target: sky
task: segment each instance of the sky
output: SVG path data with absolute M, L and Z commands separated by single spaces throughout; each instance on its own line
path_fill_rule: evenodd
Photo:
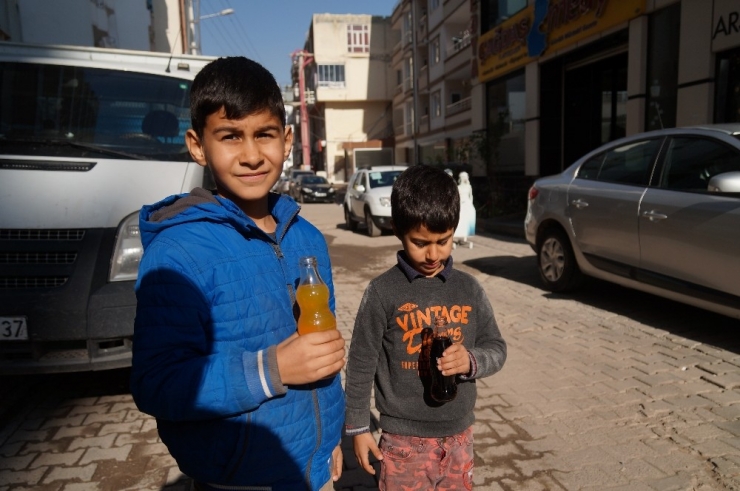
M 242 55 L 257 61 L 267 68 L 275 77 L 280 87 L 290 85 L 291 52 L 303 48 L 313 13 L 356 14 L 364 14 L 390 16 L 399 0 L 200 0 L 200 17 L 230 8 L 234 10 L 234 14 L 203 19 L 200 23 L 202 54 L 208 56 L 225 56 Z

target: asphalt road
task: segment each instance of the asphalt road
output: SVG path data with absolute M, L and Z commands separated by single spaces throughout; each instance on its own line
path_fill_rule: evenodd
M 541 289 L 532 250 L 518 237 L 483 235 L 472 237 L 473 249 L 457 248 L 453 253 L 456 266 L 475 275 L 488 293 L 501 329 L 509 345 L 509 357 L 502 372 L 478 382 L 475 434 L 475 484 L 480 490 L 558 490 L 679 491 L 740 490 L 740 321 L 594 280 L 581 291 L 570 296 L 551 294 Z M 154 419 L 137 411 L 127 390 L 127 369 L 102 373 L 0 378 L 0 491 L 40 490 L 45 491 L 186 490 L 189 484 L 157 437 Z M 332 204 L 305 204 L 301 213 L 321 229 L 330 247 L 336 291 L 338 327 L 349 342 L 359 300 L 369 279 L 393 265 L 400 242 L 389 233 L 374 239 L 345 229 L 340 206 Z M 335 489 L 348 490 L 376 489 L 374 479 L 358 468 L 350 449 L 345 445 L 345 472 Z

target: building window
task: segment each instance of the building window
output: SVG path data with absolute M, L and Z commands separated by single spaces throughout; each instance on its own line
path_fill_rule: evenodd
M 338 88 L 345 88 L 345 69 L 344 65 L 318 65 L 318 83 L 319 87 Z
M 430 43 L 430 57 L 432 61 L 431 64 L 433 66 L 439 63 L 441 54 L 440 51 L 440 41 L 438 36 Z
M 648 33 L 647 94 L 646 120 L 645 129 L 650 130 L 676 126 L 679 41 L 680 27 L 680 2 L 652 13 L 649 19 Z
M 527 0 L 483 0 L 481 3 L 481 24 L 483 34 L 484 33 L 502 23 L 526 7 L 527 7 Z
M 347 28 L 348 52 L 353 53 L 369 53 L 370 49 L 370 40 L 369 25 L 348 25 Z
M 436 118 L 441 117 L 441 95 L 440 91 L 437 91 L 432 94 L 431 100 L 432 114 L 432 118 Z
M 525 146 L 524 135 L 526 100 L 524 73 L 520 72 L 504 79 L 489 84 L 487 88 L 487 125 L 488 137 L 493 164 L 498 172 L 510 172 L 519 173 L 524 171 Z
M 429 11 L 431 12 L 435 10 L 439 7 L 440 3 L 440 0 L 429 0 Z
M 717 85 L 714 122 L 718 123 L 729 123 L 740 122 L 740 49 L 737 48 L 733 50 L 718 54 L 717 59 Z

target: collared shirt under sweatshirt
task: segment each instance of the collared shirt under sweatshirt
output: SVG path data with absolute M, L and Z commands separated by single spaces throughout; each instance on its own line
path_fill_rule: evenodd
M 355 322 L 348 362 L 346 386 L 346 424 L 349 431 L 369 427 L 371 390 L 374 382 L 376 406 L 380 414 L 380 428 L 390 433 L 423 437 L 441 437 L 460 433 L 473 423 L 476 394 L 475 379 L 494 374 L 502 368 L 506 358 L 506 346 L 498 327 L 487 295 L 475 278 L 468 274 L 452 268 L 452 257 L 448 259 L 445 269 L 434 277 L 425 277 L 409 266 L 402 251 L 398 253 L 398 264 L 370 282 L 365 291 Z M 455 400 L 443 404 L 435 403 L 429 396 L 430 373 L 428 353 L 435 316 L 441 316 L 449 321 L 447 328 L 454 342 L 463 344 L 470 354 L 472 363 L 470 378 L 458 377 L 458 392 Z

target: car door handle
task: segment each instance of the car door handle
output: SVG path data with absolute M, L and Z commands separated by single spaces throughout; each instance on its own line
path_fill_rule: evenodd
M 580 199 L 578 199 L 573 201 L 570 203 L 578 209 L 582 209 L 585 208 L 589 206 L 588 202 L 584 201 Z
M 647 218 L 651 221 L 656 222 L 654 221 L 662 220 L 668 218 L 668 216 L 664 214 L 658 213 L 653 210 L 649 211 L 643 212 L 642 216 Z

